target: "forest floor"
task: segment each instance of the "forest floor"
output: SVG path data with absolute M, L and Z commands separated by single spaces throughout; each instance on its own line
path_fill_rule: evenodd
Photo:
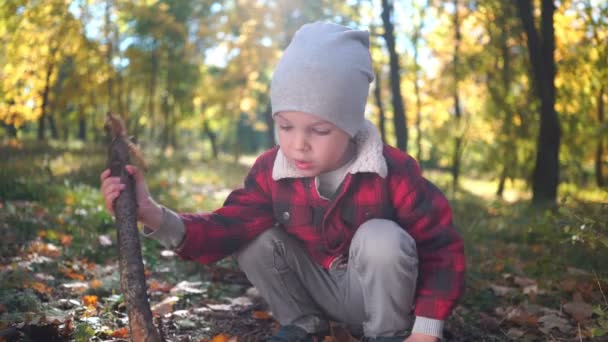
M 608 341 L 608 193 L 564 185 L 558 208 L 539 209 L 531 207 L 522 189 L 509 189 L 508 201 L 493 197 L 493 182 L 465 178 L 456 194 L 446 190 L 454 209 L 454 219 L 464 238 L 467 257 L 466 293 L 447 322 L 445 336 L 447 341 Z M 98 176 L 105 162 L 104 150 L 76 145 L 24 145 L 13 143 L 0 147 L 0 341 L 128 341 L 129 335 L 126 310 L 119 286 L 116 239 L 112 219 L 104 210 L 99 189 Z M 153 241 L 141 240 L 151 305 L 157 326 L 166 341 L 262 341 L 279 327 L 264 303 L 230 257 L 209 267 L 182 260 Z M 240 185 L 248 167 L 223 157 L 218 161 L 207 160 L 199 153 L 166 151 L 156 154 L 147 177 L 152 193 L 163 204 L 182 211 L 209 210 L 218 207 L 231 189 Z M 340 325 L 334 324 L 326 341 L 356 341 Z M 449 177 L 440 171 L 428 171 L 426 175 L 442 189 L 448 189 Z

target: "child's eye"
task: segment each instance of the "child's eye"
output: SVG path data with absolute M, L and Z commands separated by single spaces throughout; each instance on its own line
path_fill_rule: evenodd
M 281 125 L 280 124 L 279 129 L 283 131 L 288 131 L 292 129 L 292 126 L 285 126 Z
M 318 135 L 323 135 L 321 136 L 327 135 L 331 133 L 331 130 L 323 129 L 319 129 L 315 128 L 314 130 L 313 128 L 313 132 Z

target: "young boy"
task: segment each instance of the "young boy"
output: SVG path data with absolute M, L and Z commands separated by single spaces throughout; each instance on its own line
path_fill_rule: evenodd
M 279 145 L 261 155 L 252 167 L 242 188 L 232 192 L 222 207 L 211 213 L 179 214 L 159 205 L 150 197 L 143 175 L 134 167 L 126 167 L 136 180 L 139 220 L 145 225 L 144 234 L 176 250 L 181 257 L 209 264 L 235 253 L 241 268 L 268 303 L 274 316 L 283 326 L 270 341 L 317 341 L 328 332 L 328 321 L 333 320 L 362 330 L 365 341 L 435 341 L 442 337 L 443 322 L 462 293 L 465 262 L 462 241 L 452 223 L 452 213 L 446 199 L 437 188 L 421 176 L 420 168 L 412 157 L 396 149 L 383 144 L 376 128 L 363 117 L 370 83 L 373 79 L 368 33 L 333 24 L 319 22 L 301 26 L 284 53 L 273 75 L 271 86 L 272 113 L 277 128 Z M 100 175 L 107 208 L 111 211 L 112 203 L 125 186 L 107 170 Z

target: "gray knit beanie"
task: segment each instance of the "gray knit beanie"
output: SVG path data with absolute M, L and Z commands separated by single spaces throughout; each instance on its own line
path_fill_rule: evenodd
M 352 137 L 362 128 L 364 121 L 364 114 L 370 83 L 374 80 L 369 49 L 369 32 L 354 30 L 344 26 L 328 23 L 316 22 L 303 25 L 295 34 L 290 44 L 284 52 L 274 72 L 271 84 L 271 97 L 272 115 L 284 111 L 299 111 L 314 114 L 332 123 L 345 131 Z

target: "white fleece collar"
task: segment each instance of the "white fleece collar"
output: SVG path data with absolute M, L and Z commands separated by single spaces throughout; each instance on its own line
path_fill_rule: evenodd
M 365 120 L 363 129 L 357 133 L 354 139 L 357 149 L 357 153 L 356 158 L 347 172 L 353 174 L 361 172 L 368 172 L 377 173 L 380 177 L 385 178 L 388 172 L 387 164 L 383 154 L 383 144 L 378 129 L 369 120 Z M 285 156 L 279 147 L 273 167 L 272 176 L 273 180 L 279 180 L 285 178 L 301 178 L 303 177 L 298 170 Z

